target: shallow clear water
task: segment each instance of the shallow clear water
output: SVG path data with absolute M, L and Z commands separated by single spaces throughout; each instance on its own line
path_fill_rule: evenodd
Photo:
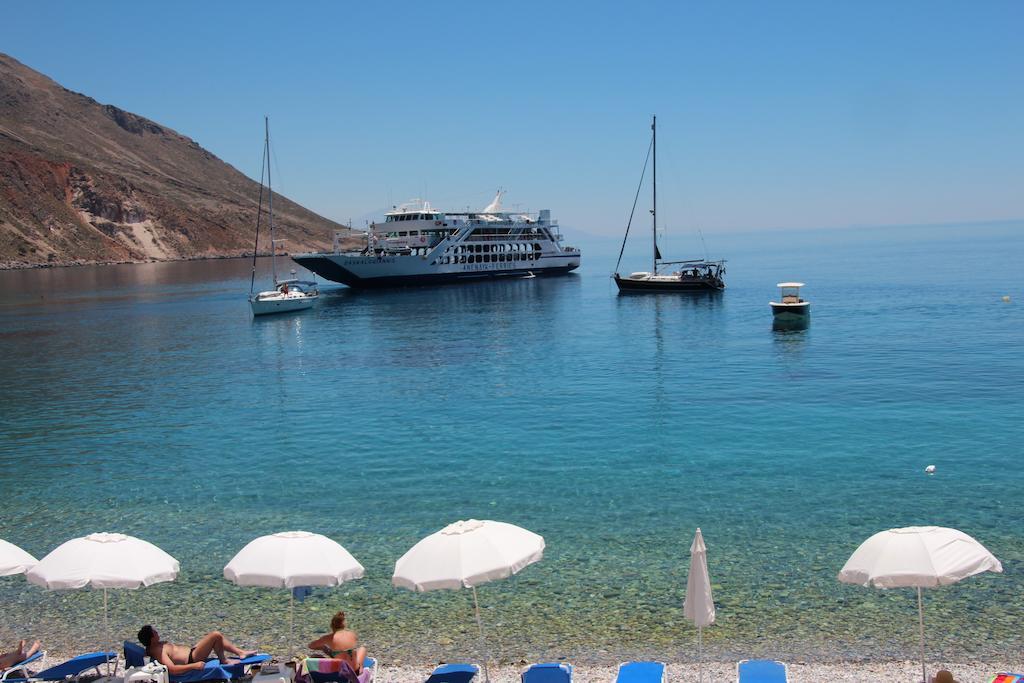
M 412 594 L 389 586 L 394 561 L 420 538 L 459 518 L 493 518 L 526 526 L 547 539 L 544 561 L 479 590 L 490 647 L 507 660 L 568 656 L 580 661 L 637 656 L 684 659 L 694 656 L 694 630 L 681 617 L 690 542 L 697 525 L 704 531 L 719 615 L 704 640 L 713 655 L 882 658 L 915 656 L 917 617 L 914 593 L 840 586 L 835 575 L 859 543 L 878 530 L 920 523 L 957 527 L 978 538 L 1002 560 L 1005 571 L 925 593 L 930 655 L 1019 657 L 1024 641 L 1024 515 L 1021 511 L 1024 388 L 1023 225 L 716 236 L 714 247 L 729 258 L 728 291 L 716 296 L 618 296 L 610 278 L 618 243 L 583 239 L 584 267 L 574 276 L 366 293 L 329 286 L 312 312 L 253 320 L 246 305 L 250 264 L 222 261 L 0 272 L 0 501 L 0 535 L 41 557 L 63 540 L 93 531 L 116 530 L 148 539 L 181 560 L 178 582 L 110 595 L 111 624 L 118 641 L 149 620 L 180 641 L 216 626 L 243 641 L 282 652 L 288 629 L 286 592 L 237 588 L 221 578 L 222 567 L 249 539 L 279 530 L 306 529 L 336 538 L 367 566 L 367 578 L 296 603 L 296 641 L 309 639 L 341 607 L 374 652 L 392 659 L 472 656 L 478 648 L 469 592 Z M 102 641 L 102 593 L 46 593 L 16 577 L 0 579 L 0 641 L 27 634 L 86 648 Z M 787 279 L 805 280 L 814 318 L 805 331 L 773 332 L 767 302 Z M 645 267 L 640 250 L 628 256 L 625 271 Z M 666 243 L 662 252 L 684 254 L 684 245 Z

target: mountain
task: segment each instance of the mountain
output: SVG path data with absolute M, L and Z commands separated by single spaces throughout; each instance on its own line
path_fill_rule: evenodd
M 251 253 L 260 185 L 184 136 L 153 121 L 71 91 L 0 52 L 0 268 L 239 256 Z M 292 253 L 329 248 L 335 231 L 345 228 L 275 193 L 274 210 L 276 235 Z M 261 233 L 261 251 L 269 251 L 269 238 Z

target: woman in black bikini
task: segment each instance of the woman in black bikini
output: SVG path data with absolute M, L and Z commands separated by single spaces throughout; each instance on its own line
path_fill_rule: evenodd
M 218 631 L 211 632 L 202 637 L 194 647 L 187 649 L 183 646 L 168 643 L 161 640 L 157 631 L 152 626 L 147 624 L 138 632 L 138 639 L 146 649 L 146 655 L 168 667 L 169 674 L 180 675 L 192 670 L 203 670 L 206 658 L 212 653 L 216 654 L 221 663 L 228 663 L 227 653 L 243 658 L 253 655 L 255 651 L 240 649 Z
M 308 645 L 310 649 L 324 652 L 329 657 L 347 662 L 357 676 L 361 673 L 366 654 L 365 647 L 359 646 L 357 635 L 354 631 L 345 629 L 345 615 L 344 611 L 339 611 L 333 617 L 330 624 L 331 632 L 313 641 Z

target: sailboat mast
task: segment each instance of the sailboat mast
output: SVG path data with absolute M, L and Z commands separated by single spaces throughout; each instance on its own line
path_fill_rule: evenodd
M 276 248 L 275 239 L 272 202 L 273 202 L 272 196 L 271 167 L 269 141 L 269 124 L 268 117 L 265 116 L 265 154 L 267 166 L 268 208 L 268 213 L 270 229 L 270 235 L 272 258 L 272 276 L 275 287 L 278 282 L 276 270 Z
M 656 116 L 652 116 L 652 150 L 653 154 L 652 175 L 652 222 L 653 266 L 652 273 L 656 275 L 659 255 L 657 244 L 657 234 L 656 230 L 657 226 L 656 212 L 657 204 L 656 175 Z

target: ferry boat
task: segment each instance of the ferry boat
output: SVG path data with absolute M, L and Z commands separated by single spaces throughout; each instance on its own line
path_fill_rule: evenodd
M 568 273 L 579 267 L 581 254 L 578 248 L 563 245 L 557 221 L 551 219 L 550 210 L 542 210 L 535 214 L 503 210 L 501 206 L 503 192 L 499 191 L 494 200 L 483 210 L 474 212 L 448 212 L 436 210 L 427 201 L 417 200 L 398 206 L 385 214 L 385 221 L 369 225 L 366 246 L 361 250 L 344 252 L 339 250 L 339 235 L 335 236 L 333 252 L 294 254 L 293 260 L 321 277 L 356 288 L 373 288 L 438 284 L 504 277 L 525 277 Z

